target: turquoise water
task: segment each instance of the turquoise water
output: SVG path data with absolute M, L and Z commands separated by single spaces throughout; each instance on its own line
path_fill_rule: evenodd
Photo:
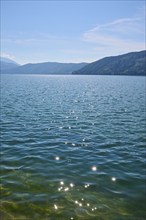
M 145 207 L 146 203 L 146 163 L 145 159 L 146 153 L 145 149 L 146 139 L 145 135 L 146 131 L 145 98 L 145 77 L 105 76 L 69 76 L 3 75 L 1 77 L 1 206 L 1 220 L 11 219 L 66 220 L 72 219 L 95 220 L 144 220 L 146 217 L 146 211 Z

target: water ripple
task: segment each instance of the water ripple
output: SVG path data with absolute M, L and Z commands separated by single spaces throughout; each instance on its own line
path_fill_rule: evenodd
M 63 219 L 102 219 L 143 220 L 146 218 L 145 203 L 145 146 L 146 142 L 145 133 L 145 99 L 144 95 L 145 89 L 145 85 L 142 77 L 114 77 L 103 76 L 98 77 L 56 76 L 8 76 L 2 76 L 1 125 L 1 184 L 0 186 L 2 198 L 0 207 L 2 219 Z

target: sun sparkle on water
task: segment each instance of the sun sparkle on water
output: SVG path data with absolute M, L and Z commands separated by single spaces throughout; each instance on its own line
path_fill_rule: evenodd
M 60 157 L 57 156 L 56 155 L 55 160 L 60 160 Z
M 91 171 L 97 171 L 97 167 L 95 166 L 94 165 L 91 169 L 93 170 Z
M 115 177 L 114 177 L 112 177 L 112 181 L 114 181 L 115 183 L 116 179 Z

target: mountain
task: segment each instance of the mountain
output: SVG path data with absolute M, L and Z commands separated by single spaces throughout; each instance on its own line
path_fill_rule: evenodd
M 123 55 L 107 57 L 91 63 L 87 65 L 79 70 L 73 72 L 72 74 L 81 75 L 142 75 L 146 75 L 146 49 L 145 51 L 135 52 L 128 53 Z
M 5 72 L 11 69 L 15 68 L 19 66 L 19 64 L 18 64 L 14 61 L 10 59 L 2 57 L 0 57 L 0 68 L 1 72 Z
M 89 64 L 85 63 L 66 63 L 50 62 L 31 64 L 26 64 L 21 66 L 15 62 L 9 59 L 4 58 L 0 57 L 0 67 L 1 73 L 7 74 L 61 74 L 92 75 L 146 75 L 146 49 L 145 51 L 135 52 L 133 52 L 117 56 L 106 57 L 97 61 L 93 62 Z
M 3 71 L 3 73 L 16 74 L 70 74 L 74 71 L 78 71 L 76 70 L 83 68 L 88 63 L 65 63 L 49 62 L 44 62 L 46 63 L 27 64 L 11 69 L 10 69 L 7 71 Z
M 0 61 L 4 62 L 9 63 L 17 64 L 18 65 L 16 62 L 8 58 L 2 57 L 0 57 Z

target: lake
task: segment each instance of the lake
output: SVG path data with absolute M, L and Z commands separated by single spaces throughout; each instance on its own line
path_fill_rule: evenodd
M 14 75 L 1 75 L 1 206 L 1 220 L 17 219 L 22 220 L 28 219 L 43 220 L 117 220 L 142 220 L 146 219 L 146 163 L 145 156 L 146 134 L 145 90 L 146 84 L 145 77 L 115 76 L 80 76 Z

